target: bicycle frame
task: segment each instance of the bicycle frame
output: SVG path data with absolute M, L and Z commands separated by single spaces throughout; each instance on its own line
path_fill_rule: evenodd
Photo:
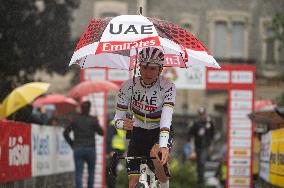
M 118 162 L 118 160 L 122 159 L 126 160 L 131 159 L 137 159 L 141 160 L 140 167 L 140 171 L 141 175 L 140 176 L 139 181 L 135 187 L 136 188 L 159 188 L 159 182 L 156 178 L 155 174 L 150 169 L 147 164 L 147 161 L 153 159 L 157 159 L 154 157 L 138 157 L 134 156 L 130 157 L 119 157 L 115 152 L 113 156 L 112 159 L 112 164 L 109 172 L 111 176 L 112 175 L 116 176 L 115 171 L 116 170 L 112 168 L 114 163 Z
M 148 161 L 141 161 L 140 167 L 140 171 L 141 175 L 140 176 L 138 185 L 135 186 L 137 187 L 142 186 L 141 184 L 143 184 L 143 186 L 145 188 L 158 188 L 158 184 L 159 182 L 156 178 L 154 172 L 152 172 L 152 169 L 151 171 L 146 163 Z

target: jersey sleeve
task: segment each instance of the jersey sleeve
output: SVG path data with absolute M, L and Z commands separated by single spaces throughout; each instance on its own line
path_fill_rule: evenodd
M 172 119 L 172 116 L 175 103 L 176 94 L 176 90 L 175 86 L 172 82 L 168 82 L 165 86 L 163 94 L 164 102 L 163 102 L 161 118 L 160 123 L 160 134 L 159 143 L 160 147 L 167 147 L 169 136 Z
M 128 108 L 129 105 L 131 101 L 132 85 L 132 84 L 131 80 L 127 80 L 129 81 L 124 82 L 118 93 L 116 98 L 116 102 L 115 115 L 114 120 L 123 119 L 125 118 Z

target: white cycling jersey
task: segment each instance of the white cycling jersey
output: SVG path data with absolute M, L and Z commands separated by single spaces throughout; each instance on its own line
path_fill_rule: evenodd
M 117 102 L 116 109 L 115 120 L 124 119 L 127 113 L 130 102 L 134 118 L 134 127 L 140 127 L 146 129 L 154 129 L 160 127 L 160 137 L 159 141 L 160 147 L 166 147 L 168 142 L 169 135 L 172 118 L 174 103 L 175 105 L 176 90 L 175 85 L 171 81 L 163 77 L 161 75 L 154 85 L 148 87 L 143 84 L 140 77 L 136 77 L 133 84 L 133 79 L 126 81 L 122 86 L 117 96 Z M 134 87 L 132 92 L 132 86 Z

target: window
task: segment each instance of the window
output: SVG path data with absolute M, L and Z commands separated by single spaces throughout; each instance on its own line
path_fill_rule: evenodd
M 272 18 L 261 18 L 260 21 L 260 30 L 262 46 L 261 52 L 262 50 L 262 55 L 261 60 L 263 64 L 272 65 L 280 63 L 281 59 L 283 62 L 283 56 L 281 56 L 284 52 L 283 48 L 280 47 L 280 42 L 274 39 L 273 38 L 272 22 Z
M 192 31 L 193 28 L 191 24 L 189 23 L 184 23 L 180 26 L 183 28 L 188 31 Z
M 219 11 L 215 12 L 208 12 L 207 19 L 209 23 L 209 48 L 213 53 L 216 58 L 247 59 L 248 57 L 248 32 L 249 34 L 248 28 L 250 17 L 247 13 L 239 12 L 234 12 Z
M 216 22 L 214 36 L 214 45 L 213 52 L 215 57 L 225 57 L 226 54 L 225 49 L 227 49 L 227 35 L 226 37 L 227 30 L 227 26 L 226 22 L 224 22 L 218 21 L 220 22 Z
M 239 58 L 244 57 L 244 52 L 243 50 L 245 46 L 244 35 L 244 23 L 240 22 L 233 22 L 232 27 L 232 39 L 231 56 L 234 58 Z
M 274 49 L 275 44 L 275 40 L 272 39 L 273 35 L 273 31 L 271 27 L 268 27 L 266 30 L 266 35 L 267 37 L 265 43 L 266 41 L 266 59 L 264 59 L 268 62 L 266 63 L 273 64 L 275 61 L 275 47 Z
M 180 14 L 181 16 L 180 22 L 180 26 L 191 33 L 195 36 L 196 36 L 198 29 L 199 26 L 198 21 L 198 17 L 195 15 L 190 14 L 186 13 Z
M 123 2 L 113 1 L 96 1 L 94 5 L 94 16 L 95 18 L 102 17 L 111 17 L 120 15 L 129 13 L 128 12 L 128 7 L 127 3 Z

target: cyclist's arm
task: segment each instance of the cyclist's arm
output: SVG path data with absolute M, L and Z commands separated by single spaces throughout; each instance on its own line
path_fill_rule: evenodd
M 132 85 L 132 80 L 129 80 L 124 83 L 123 84 L 117 95 L 117 101 L 116 105 L 115 114 L 114 120 L 115 120 L 114 126 L 118 129 L 124 129 L 124 120 L 126 116 L 128 109 L 128 107 L 131 101 Z
M 160 134 L 159 143 L 160 147 L 167 147 L 168 143 L 170 130 L 171 126 L 173 110 L 175 103 L 176 89 L 174 84 L 170 82 L 168 82 L 164 90 L 164 102 L 163 104 L 161 117 L 160 124 Z

